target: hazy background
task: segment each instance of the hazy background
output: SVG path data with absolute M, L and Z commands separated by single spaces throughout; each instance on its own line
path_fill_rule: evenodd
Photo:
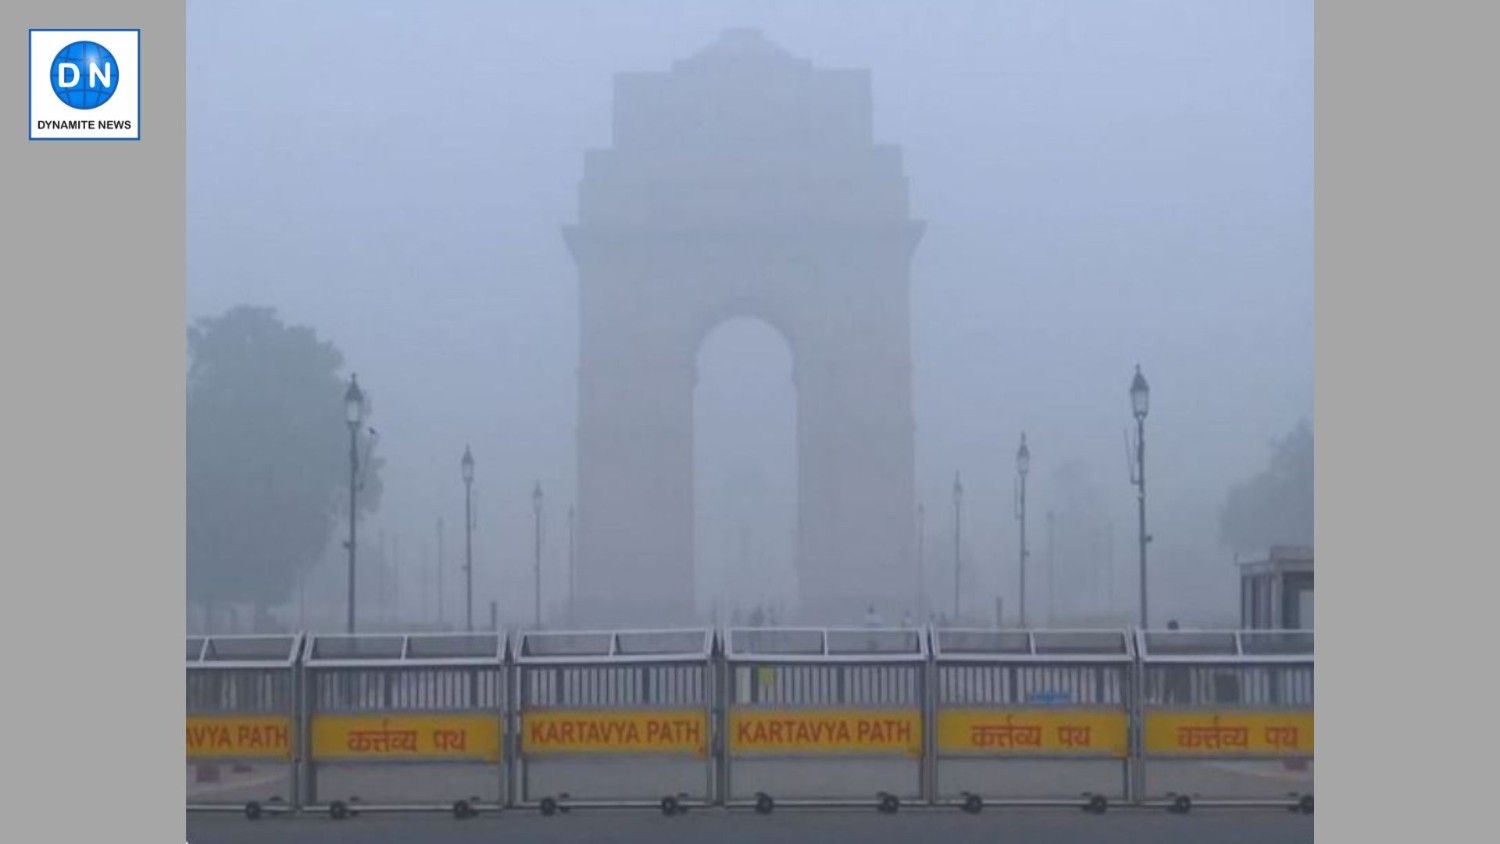
M 463 498 L 457 460 L 470 442 L 477 464 L 476 618 L 499 596 L 503 621 L 530 618 L 533 482 L 546 491 L 544 603 L 566 602 L 566 508 L 573 500 L 577 344 L 576 275 L 558 228 L 574 218 L 584 149 L 609 146 L 613 72 L 667 69 L 735 26 L 750 26 L 815 65 L 872 71 L 876 141 L 902 147 L 915 216 L 928 222 L 912 268 L 918 491 L 926 506 L 925 554 L 934 607 L 952 602 L 952 475 L 963 470 L 965 612 L 993 614 L 994 594 L 1014 609 L 1016 548 L 1012 493 L 1016 439 L 1025 428 L 1031 448 L 1031 618 L 1129 618 L 1135 604 L 1134 493 L 1127 480 L 1122 430 L 1130 421 L 1126 389 L 1137 361 L 1153 386 L 1147 425 L 1153 616 L 1225 624 L 1237 616 L 1233 554 L 1219 543 L 1218 514 L 1230 487 L 1266 466 L 1270 442 L 1313 414 L 1312 201 L 1312 4 L 1308 2 L 692 2 L 189 2 L 188 8 L 188 316 L 196 319 L 244 302 L 266 305 L 336 344 L 373 398 L 384 463 L 379 511 L 361 523 L 362 567 L 379 554 L 400 570 L 389 613 L 412 623 L 434 615 L 436 519 L 447 520 L 446 616 L 460 619 Z M 711 335 L 699 357 L 701 603 L 735 590 L 759 600 L 789 600 L 794 458 L 789 350 L 763 324 L 734 322 Z M 335 540 L 307 591 L 306 623 L 331 628 L 343 620 L 342 551 Z M 1047 594 L 1048 509 L 1055 510 L 1056 596 Z

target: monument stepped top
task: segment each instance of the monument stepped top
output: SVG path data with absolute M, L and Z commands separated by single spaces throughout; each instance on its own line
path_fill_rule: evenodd
M 674 62 L 673 72 L 708 72 L 737 69 L 750 65 L 763 67 L 778 66 L 806 71 L 812 68 L 810 60 L 799 58 L 767 39 L 758 28 L 731 28 L 722 32 L 717 40 L 706 46 L 688 58 Z

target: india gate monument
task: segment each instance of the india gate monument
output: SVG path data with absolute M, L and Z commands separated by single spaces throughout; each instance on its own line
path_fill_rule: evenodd
M 869 71 L 820 68 L 783 50 L 753 30 L 732 30 L 666 72 L 623 72 L 614 79 L 612 148 L 587 152 L 576 223 L 563 230 L 579 275 L 577 612 L 584 626 L 661 626 L 694 619 L 694 401 L 697 353 L 707 333 L 737 316 L 758 318 L 782 333 L 792 352 L 796 394 L 798 619 L 811 624 L 857 624 L 872 603 L 888 622 L 901 618 L 917 593 L 909 266 L 924 226 L 910 217 L 900 148 L 874 142 Z

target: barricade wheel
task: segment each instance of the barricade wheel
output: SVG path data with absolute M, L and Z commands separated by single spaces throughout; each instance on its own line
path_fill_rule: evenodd
M 1171 806 L 1171 811 L 1178 814 L 1188 814 L 1191 810 L 1191 798 L 1186 795 L 1177 795 L 1173 800 Z
M 1090 796 L 1088 801 L 1085 807 L 1087 811 L 1097 814 L 1102 814 L 1106 813 L 1108 805 L 1107 798 L 1103 795 L 1096 794 Z
M 884 813 L 891 814 L 896 814 L 899 810 L 899 800 L 895 795 L 882 792 L 877 805 L 878 810 Z
M 1303 795 L 1298 802 L 1297 808 L 1302 814 L 1309 815 L 1313 814 L 1313 795 Z
M 680 810 L 679 802 L 676 797 L 668 795 L 662 798 L 660 802 L 661 811 L 664 815 L 671 816 L 677 814 Z
M 472 806 L 467 800 L 460 799 L 454 802 L 452 809 L 452 813 L 456 819 L 465 819 L 471 817 L 474 813 Z
M 979 814 L 983 808 L 983 800 L 979 795 L 970 793 L 966 795 L 964 799 L 962 808 L 966 813 L 975 814 Z
M 328 810 L 331 819 L 336 820 L 345 820 L 348 816 L 348 809 L 345 803 L 341 801 L 334 801 L 329 804 Z
M 770 795 L 763 792 L 756 792 L 755 811 L 761 814 L 771 814 L 774 810 L 774 800 Z
M 261 816 L 262 810 L 261 804 L 257 801 L 252 800 L 246 803 L 244 809 L 244 813 L 247 819 L 252 820 L 256 820 Z
M 542 815 L 549 816 L 556 814 L 558 808 L 557 801 L 551 797 L 543 797 L 539 803 L 539 808 Z

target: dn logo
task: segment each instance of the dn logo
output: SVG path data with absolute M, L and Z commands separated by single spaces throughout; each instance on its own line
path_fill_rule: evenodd
M 114 57 L 105 47 L 93 41 L 77 41 L 63 48 L 54 58 L 51 68 L 51 85 L 56 95 L 64 104 L 77 109 L 93 109 L 105 103 L 112 97 L 119 82 L 119 70 Z

